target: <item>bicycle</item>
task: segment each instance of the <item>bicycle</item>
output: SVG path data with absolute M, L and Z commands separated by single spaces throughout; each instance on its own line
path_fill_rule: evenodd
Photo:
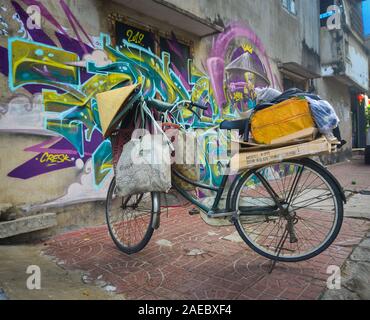
M 172 169 L 173 179 L 173 188 L 191 203 L 204 212 L 211 218 L 229 219 L 235 226 L 237 231 L 244 242 L 257 253 L 276 262 L 297 262 L 313 258 L 328 248 L 336 238 L 341 228 L 343 220 L 343 204 L 346 200 L 343 190 L 335 177 L 322 165 L 308 158 L 304 159 L 284 161 L 241 172 L 234 176 L 224 175 L 219 187 L 210 186 L 188 178 L 175 169 Z M 159 228 L 161 208 L 159 193 L 149 193 L 120 198 L 116 196 L 115 178 L 109 188 L 106 204 L 106 217 L 110 235 L 118 248 L 126 254 L 133 254 L 142 250 L 149 242 L 154 231 Z M 138 95 L 137 102 L 137 109 L 145 102 L 150 109 L 166 115 L 166 122 L 181 130 L 187 129 L 178 121 L 179 107 L 181 105 L 199 117 L 194 108 L 206 110 L 204 106 L 188 101 L 182 101 L 172 104 L 153 99 L 146 100 Z M 180 181 L 216 193 L 212 206 L 207 206 L 189 192 L 180 187 Z M 219 127 L 223 130 L 245 130 L 247 120 L 223 121 Z M 227 191 L 226 185 L 230 185 Z M 223 202 L 223 208 L 219 208 Z

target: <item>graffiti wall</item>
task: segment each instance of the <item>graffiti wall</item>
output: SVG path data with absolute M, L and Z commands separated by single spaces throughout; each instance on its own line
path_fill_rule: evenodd
M 103 139 L 97 109 L 96 94 L 133 83 L 141 83 L 144 96 L 160 98 L 165 101 L 172 102 L 184 99 L 196 101 L 208 106 L 208 110 L 200 113 L 198 118 L 191 113 L 184 112 L 183 119 L 201 134 L 206 136 L 209 153 L 215 148 L 215 125 L 224 119 L 237 118 L 256 105 L 255 87 L 278 86 L 263 45 L 254 31 L 241 23 L 231 23 L 223 33 L 206 40 L 211 44 L 208 55 L 199 59 L 203 64 L 198 66 L 193 63 L 189 48 L 178 41 L 175 35 L 169 38 L 162 38 L 155 44 L 152 35 L 117 23 L 115 38 L 117 43 L 113 46 L 110 35 L 104 33 L 88 34 L 78 17 L 78 12 L 73 12 L 64 0 L 56 0 L 58 11 L 57 17 L 44 4 L 36 0 L 6 1 L 0 7 L 0 84 L 6 87 L 7 94 L 0 99 L 0 132 L 45 136 L 44 142 L 36 145 L 29 145 L 24 151 L 29 159 L 9 172 L 5 178 L 23 180 L 36 179 L 40 176 L 74 167 L 81 168 L 81 174 L 75 183 L 67 186 L 63 196 L 43 205 L 59 205 L 104 199 L 112 174 L 112 158 L 110 141 Z M 205 183 L 218 184 L 217 170 L 203 159 L 202 179 Z M 38 13 L 44 23 L 40 26 L 37 19 Z M 63 14 L 63 24 L 57 20 Z M 154 51 L 155 45 L 161 48 Z M 45 24 L 48 32 L 42 28 Z

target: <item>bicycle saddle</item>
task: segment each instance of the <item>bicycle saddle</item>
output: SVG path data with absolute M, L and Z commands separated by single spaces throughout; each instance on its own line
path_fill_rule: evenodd
M 239 134 L 244 136 L 243 137 L 244 141 L 247 141 L 249 137 L 248 138 L 249 128 L 249 119 L 247 118 L 248 119 L 232 120 L 231 121 L 227 120 L 223 121 L 220 125 L 220 129 L 223 130 L 239 130 Z

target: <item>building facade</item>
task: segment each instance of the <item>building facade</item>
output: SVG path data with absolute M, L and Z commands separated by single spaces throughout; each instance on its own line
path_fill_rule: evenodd
M 342 90 L 337 90 L 337 94 L 341 92 L 344 104 L 338 110 L 346 110 L 345 105 L 350 107 L 349 111 L 351 115 L 352 145 L 355 148 L 364 148 L 366 143 L 365 120 L 365 111 L 359 102 L 358 97 L 368 91 L 369 87 L 369 56 L 365 41 L 364 19 L 366 10 L 365 2 L 361 1 L 322 1 L 321 15 L 328 5 L 335 5 L 340 9 L 338 19 L 338 27 L 333 30 L 328 30 L 327 26 L 321 29 L 321 58 L 322 78 L 321 82 L 327 85 L 331 84 L 335 87 L 342 86 Z M 346 137 L 351 137 L 350 131 L 346 135 Z M 348 114 L 341 115 L 347 119 Z M 327 93 L 326 88 L 321 89 Z
M 350 156 L 352 145 L 357 146 L 361 144 L 357 111 L 354 99 L 358 93 L 366 93 L 369 88 L 369 67 L 364 35 L 358 30 L 362 14 L 351 1 L 273 0 L 249 1 L 243 0 L 116 0 L 112 1 L 94 0 L 4 0 L 0 6 L 0 163 L 0 202 L 20 206 L 25 213 L 79 205 L 77 210 L 88 211 L 95 202 L 104 200 L 112 174 L 110 143 L 102 138 L 95 95 L 129 82 L 142 82 L 146 96 L 155 97 L 171 102 L 180 99 L 190 99 L 208 104 L 208 110 L 199 115 L 200 120 L 188 119 L 195 128 L 204 128 L 227 118 L 236 118 L 256 104 L 255 88 L 269 86 L 282 91 L 293 86 L 316 92 L 333 104 L 340 116 L 343 137 L 349 142 L 341 155 Z M 340 26 L 330 31 L 325 23 L 320 23 L 320 14 L 330 13 L 329 6 L 336 4 L 340 9 Z M 218 184 L 217 168 L 206 167 L 202 176 L 205 183 Z M 97 212 L 94 217 L 88 221 L 96 221 L 103 217 L 102 212 Z M 60 214 L 59 223 L 72 217 Z
M 362 2 L 363 22 L 364 28 L 365 44 L 369 54 L 370 52 L 370 0 L 367 0 Z M 367 108 L 367 135 L 366 140 L 367 148 L 369 148 L 370 142 L 370 101 L 368 97 L 370 95 L 366 95 L 364 100 L 365 108 Z M 369 74 L 370 72 L 370 61 L 369 63 Z

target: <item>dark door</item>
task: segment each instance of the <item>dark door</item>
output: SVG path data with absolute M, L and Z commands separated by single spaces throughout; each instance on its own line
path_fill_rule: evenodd
M 360 99 L 360 95 L 357 93 L 351 93 L 352 119 L 352 127 L 353 137 L 352 135 L 353 148 L 365 148 L 366 144 L 366 124 L 365 103 L 365 99 Z

